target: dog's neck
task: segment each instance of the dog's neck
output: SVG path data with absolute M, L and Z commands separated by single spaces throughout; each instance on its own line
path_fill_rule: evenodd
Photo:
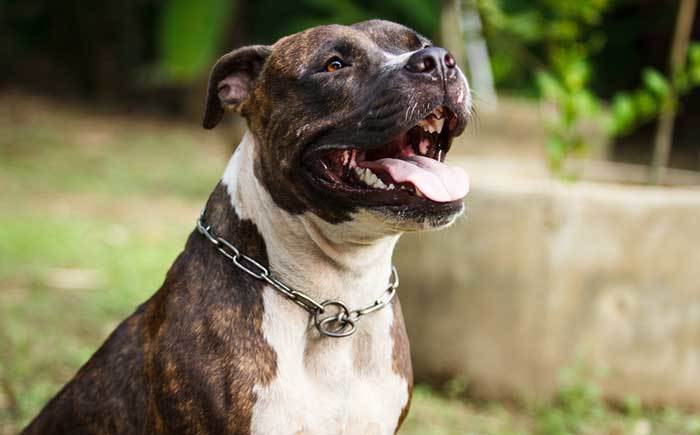
M 266 189 L 254 173 L 254 162 L 257 156 L 257 147 L 252 134 L 248 132 L 234 153 L 222 178 L 222 182 L 227 188 L 234 211 L 240 219 L 246 219 L 253 222 L 264 239 L 270 268 L 274 276 L 293 288 L 303 291 L 320 300 L 340 299 L 351 309 L 362 308 L 375 300 L 386 287 L 390 276 L 392 252 L 400 234 L 389 230 L 377 219 L 368 213 L 357 215 L 350 221 L 338 224 L 331 224 L 310 213 L 292 215 L 276 205 Z

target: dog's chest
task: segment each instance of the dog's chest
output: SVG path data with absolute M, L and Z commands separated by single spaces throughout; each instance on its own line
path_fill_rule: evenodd
M 251 434 L 330 435 L 353 434 L 391 434 L 395 432 L 399 417 L 408 400 L 408 382 L 394 370 L 394 350 L 391 330 L 393 318 L 391 308 L 376 312 L 372 318 L 363 319 L 355 335 L 345 338 L 324 338 L 308 341 L 303 333 L 308 326 L 308 315 L 296 306 L 282 299 L 270 289 L 266 289 L 264 296 L 265 308 L 263 331 L 267 340 L 276 353 L 277 374 L 270 384 L 255 386 L 256 400 L 253 410 Z

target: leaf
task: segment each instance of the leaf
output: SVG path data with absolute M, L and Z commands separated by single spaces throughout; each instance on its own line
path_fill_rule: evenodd
M 700 66 L 700 43 L 696 42 L 690 44 L 688 51 L 688 56 L 691 66 L 693 65 Z
M 669 96 L 671 92 L 670 84 L 664 76 L 653 68 L 646 68 L 643 72 L 643 81 L 646 87 L 651 91 L 660 97 L 665 98 Z
M 636 112 L 635 116 L 647 119 L 652 117 L 658 113 L 660 107 L 660 103 L 655 99 L 653 95 L 647 92 L 643 91 L 639 91 L 635 94 L 634 101 Z
M 507 32 L 515 38 L 527 43 L 534 43 L 542 40 L 544 35 L 542 31 L 543 21 L 541 15 L 536 11 L 529 11 L 521 13 L 515 14 L 507 17 L 502 28 L 502 31 Z
M 674 81 L 677 93 L 680 95 L 686 94 L 690 89 L 692 85 L 690 77 L 687 70 L 681 70 L 677 71 L 674 77 Z
M 542 94 L 546 99 L 551 100 L 558 100 L 564 94 L 564 90 L 558 80 L 550 73 L 543 70 L 536 73 L 536 81 L 539 89 Z
M 611 129 L 613 134 L 617 135 L 626 132 L 636 118 L 635 106 L 632 97 L 624 93 L 620 93 L 614 97 L 612 105 L 612 124 Z
M 583 58 L 578 54 L 573 52 L 565 54 L 565 60 L 561 62 L 561 68 L 566 88 L 572 91 L 576 91 L 584 89 L 588 82 L 590 74 L 590 66 L 587 60 Z
M 158 41 L 160 53 L 160 66 L 168 79 L 177 82 L 187 82 L 195 79 L 205 72 L 218 56 L 218 47 L 226 25 L 234 13 L 236 2 L 232 0 L 170 0 L 164 5 L 160 23 Z
M 700 67 L 696 68 L 693 68 L 690 72 L 690 78 L 692 82 L 693 85 L 696 85 L 700 84 Z
M 582 90 L 577 92 L 572 95 L 574 105 L 578 114 L 582 116 L 591 117 L 598 113 L 600 110 L 600 105 L 597 99 L 590 91 L 586 90 Z

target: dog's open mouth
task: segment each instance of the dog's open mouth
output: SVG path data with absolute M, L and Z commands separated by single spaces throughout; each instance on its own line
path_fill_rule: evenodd
M 440 106 L 411 128 L 384 145 L 368 149 L 362 147 L 334 149 L 313 157 L 314 162 L 309 162 L 315 177 L 334 190 L 349 193 L 356 193 L 375 198 L 383 202 L 401 202 L 409 197 L 441 203 L 461 200 L 469 192 L 469 180 L 467 175 L 461 168 L 451 167 L 443 162 L 453 139 L 452 133 L 457 123 L 457 118 L 447 109 Z

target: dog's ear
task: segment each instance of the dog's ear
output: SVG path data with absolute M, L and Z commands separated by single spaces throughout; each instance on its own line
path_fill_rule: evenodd
M 241 105 L 253 89 L 255 81 L 271 51 L 270 46 L 255 45 L 240 48 L 230 52 L 220 58 L 213 67 L 208 84 L 208 89 L 205 106 L 205 113 L 203 123 L 204 128 L 212 130 L 221 120 L 226 109 L 240 113 Z

